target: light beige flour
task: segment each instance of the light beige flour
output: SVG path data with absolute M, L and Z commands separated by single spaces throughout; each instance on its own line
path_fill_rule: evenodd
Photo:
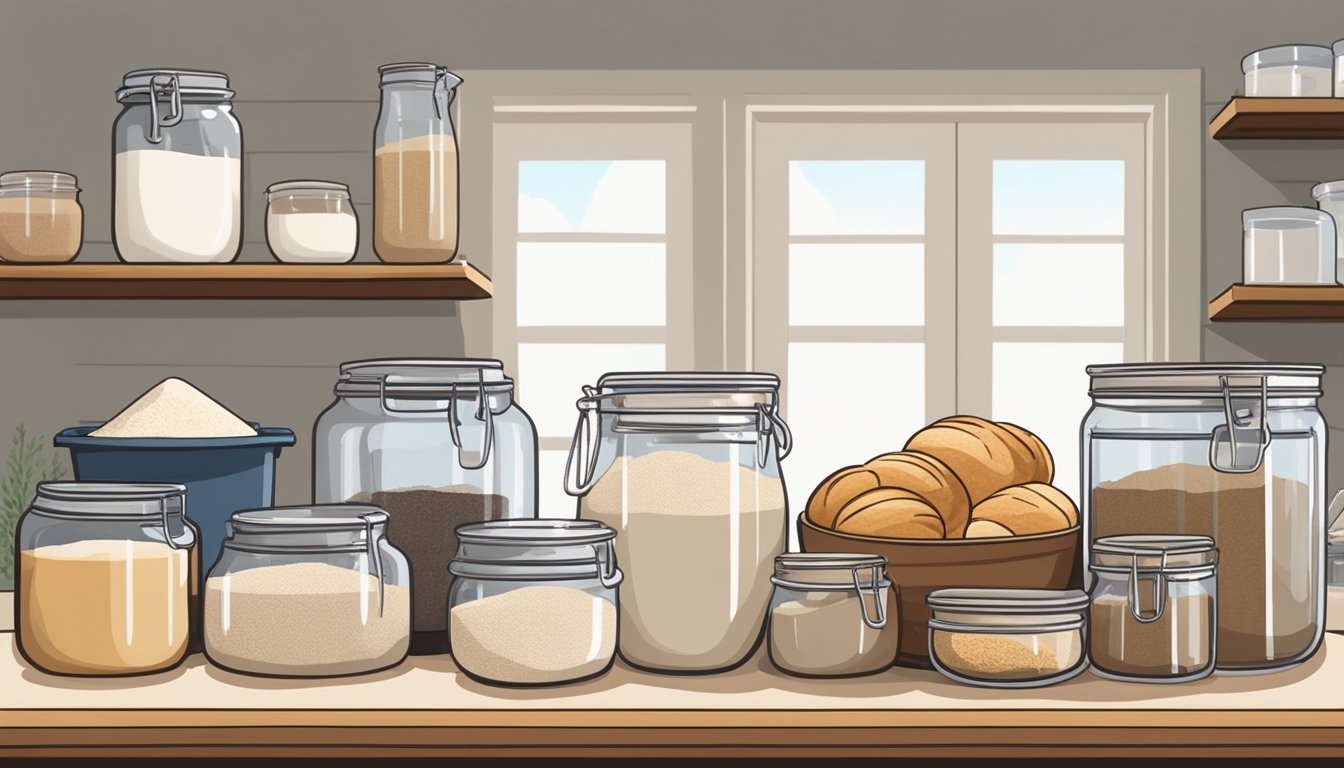
M 476 676 L 501 683 L 525 685 L 553 684 L 581 679 L 598 673 L 607 667 L 614 655 L 617 635 L 617 612 L 612 602 L 575 588 L 551 586 L 528 586 L 454 606 L 450 612 L 450 641 L 454 658 L 460 667 Z
M 257 436 L 256 430 L 226 408 L 187 382 L 177 378 L 169 378 L 158 384 L 124 409 L 100 428 L 90 433 L 90 437 L 129 438 L 190 438 Z
M 786 532 L 783 482 L 733 462 L 716 462 L 688 452 L 665 450 L 636 458 L 620 457 L 581 501 L 580 516 L 603 523 L 619 532 L 614 545 L 626 578 L 621 587 L 621 654 L 627 661 L 646 668 L 685 671 L 712 671 L 740 663 L 758 643 L 771 599 L 774 558 L 783 551 Z
M 806 675 L 852 675 L 875 671 L 891 666 L 896 659 L 899 639 L 899 623 L 893 619 L 881 630 L 872 629 L 863 622 L 862 613 L 865 603 L 869 616 L 876 614 L 872 596 L 861 598 L 853 592 L 834 591 L 804 593 L 775 607 L 771 612 L 769 635 L 770 657 L 776 665 L 789 672 Z
M 411 263 L 436 263 L 450 261 L 456 253 L 458 242 L 458 156 L 454 137 L 437 135 L 417 137 L 379 147 L 375 152 L 375 192 L 373 245 L 377 256 L 384 262 Z
M 398 663 L 407 654 L 410 628 L 410 589 L 390 584 L 384 586 L 383 611 L 380 617 L 378 581 L 374 575 L 322 562 L 300 562 L 241 570 L 207 579 L 204 609 L 205 650 L 212 661 L 234 670 L 263 674 L 295 676 L 322 676 L 352 674 L 380 669 Z

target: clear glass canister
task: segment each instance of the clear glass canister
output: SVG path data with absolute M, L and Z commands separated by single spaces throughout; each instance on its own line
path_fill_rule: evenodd
M 19 520 L 15 537 L 18 554 L 15 614 L 20 652 L 29 663 L 46 672 L 65 675 L 109 676 L 151 673 L 175 667 L 186 655 L 195 614 L 198 559 L 197 532 L 185 516 L 185 486 L 176 484 L 135 484 L 55 482 L 38 484 L 35 500 Z
M 389 513 L 389 540 L 406 554 L 415 575 L 412 654 L 447 652 L 449 565 L 457 550 L 456 526 L 495 519 L 536 517 L 537 439 L 534 424 L 513 398 L 514 386 L 497 360 L 449 359 L 383 359 L 343 363 L 335 390 L 336 400 L 316 421 L 314 443 L 314 497 L 318 503 L 370 503 Z
M 1194 535 L 1214 538 L 1218 549 L 1218 589 L 1223 596 L 1217 615 L 1216 664 L 1219 671 L 1273 671 L 1305 661 L 1319 647 L 1324 629 L 1326 425 L 1318 407 L 1324 368 L 1312 365 L 1202 364 L 1147 364 L 1090 366 L 1092 407 L 1082 424 L 1084 564 L 1090 564 L 1091 544 L 1104 537 L 1123 535 Z
M 440 65 L 425 63 L 397 63 L 379 67 L 381 103 L 374 135 L 374 250 L 381 261 L 400 263 L 441 263 L 453 260 L 458 248 L 459 179 L 457 141 L 450 110 L 460 78 Z
M 580 414 L 566 469 L 567 492 L 580 498 L 579 515 L 617 529 L 616 549 L 627 575 L 621 607 L 620 655 L 629 663 L 645 669 L 697 673 L 725 670 L 743 663 L 759 645 L 769 608 L 774 560 L 786 543 L 786 500 L 779 462 L 792 446 L 788 431 L 778 412 L 778 377 L 760 373 L 607 373 L 578 402 Z
M 15 171 L 0 174 L 0 260 L 21 263 L 54 263 L 71 261 L 78 255 L 82 244 L 83 211 L 78 199 L 79 190 L 76 177 L 67 173 L 48 171 Z
M 1336 282 L 1344 277 L 1344 269 L 1340 266 L 1344 258 L 1344 180 L 1337 180 L 1314 185 L 1311 193 L 1321 211 L 1327 213 L 1334 219 L 1336 240 L 1334 251 Z
M 1332 285 L 1336 283 L 1336 258 L 1337 228 L 1333 216 L 1324 210 L 1293 205 L 1243 210 L 1243 282 L 1250 284 L 1265 284 Z
M 233 111 L 233 96 L 227 75 L 221 73 L 160 69 L 127 72 L 115 97 L 124 107 L 114 123 L 114 195 L 113 240 L 119 259 L 128 262 L 209 263 L 234 261 L 240 251 L 242 224 L 241 189 L 242 129 Z
M 267 188 L 266 239 L 271 252 L 279 261 L 289 263 L 346 263 L 354 258 L 358 245 L 358 219 L 350 200 L 349 188 L 343 183 L 315 180 L 297 180 L 274 183 Z
M 894 665 L 899 645 L 900 623 L 889 580 L 885 573 L 886 557 L 874 555 L 815 553 L 788 553 L 776 557 L 769 625 L 769 655 L 776 667 L 791 674 L 816 677 L 840 677 L 862 675 L 882 671 Z
M 329 505 L 244 511 L 233 514 L 223 548 L 206 581 L 203 612 L 205 654 L 216 666 L 248 674 L 284 677 L 328 677 L 366 673 L 397 665 L 407 656 L 411 616 L 411 574 L 405 556 L 386 539 L 387 513 L 374 507 L 357 505 Z
M 1169 683 L 1192 681 L 1208 676 L 1214 671 L 1217 604 L 1217 553 L 1213 539 L 1202 536 L 1132 536 L 1105 537 L 1092 543 L 1091 569 L 1094 579 L 1091 591 L 1090 657 L 1093 672 L 1103 677 L 1128 681 Z
M 1086 646 L 1088 594 L 1075 590 L 970 589 L 937 589 L 925 599 L 933 614 L 929 622 L 929 655 L 934 667 L 949 679 L 974 685 L 1010 688 L 1046 686 L 1067 680 L 1081 673 L 1087 666 Z
M 612 543 L 616 532 L 596 522 L 577 520 L 511 520 L 464 525 L 456 530 L 461 543 L 450 569 L 454 579 L 449 602 L 451 651 L 458 666 L 471 678 L 491 685 L 540 686 L 573 682 L 599 676 L 612 666 L 616 649 L 618 621 L 618 586 L 623 578 Z
M 1301 97 L 1328 98 L 1333 95 L 1333 75 L 1334 55 L 1330 47 L 1316 45 L 1282 45 L 1255 51 L 1242 59 L 1245 95 L 1253 97 Z

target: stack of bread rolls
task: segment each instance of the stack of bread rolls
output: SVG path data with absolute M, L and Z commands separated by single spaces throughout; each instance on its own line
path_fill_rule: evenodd
M 884 538 L 921 539 L 984 538 L 1029 535 L 1068 529 L 1078 525 L 1078 511 L 1069 497 L 1051 485 L 1055 466 L 1049 450 L 1035 434 L 1016 425 L 968 416 L 956 416 L 936 421 L 910 438 L 902 451 L 878 455 L 862 465 L 843 467 L 821 482 L 808 501 L 806 514 L 814 525 L 840 532 Z

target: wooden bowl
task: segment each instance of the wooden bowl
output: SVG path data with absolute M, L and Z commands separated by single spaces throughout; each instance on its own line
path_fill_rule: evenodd
M 931 591 L 951 587 L 1060 589 L 1082 587 L 1080 526 L 1061 531 L 1027 536 L 973 539 L 888 539 L 844 533 L 821 528 L 800 513 L 798 523 L 801 549 L 808 552 L 880 554 L 888 559 L 887 573 L 899 596 L 901 626 L 898 666 L 931 668 L 928 656 L 928 623 L 931 613 L 924 600 Z

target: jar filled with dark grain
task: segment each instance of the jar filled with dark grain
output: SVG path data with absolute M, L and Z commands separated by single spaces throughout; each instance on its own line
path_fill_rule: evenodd
M 451 359 L 382 359 L 344 363 L 335 389 L 336 401 L 319 416 L 314 431 L 314 502 L 371 504 L 388 512 L 388 541 L 407 556 L 412 584 L 412 655 L 448 652 L 448 567 L 457 552 L 456 526 L 492 520 L 536 517 L 537 438 L 534 424 L 514 399 L 514 384 L 497 360 Z

